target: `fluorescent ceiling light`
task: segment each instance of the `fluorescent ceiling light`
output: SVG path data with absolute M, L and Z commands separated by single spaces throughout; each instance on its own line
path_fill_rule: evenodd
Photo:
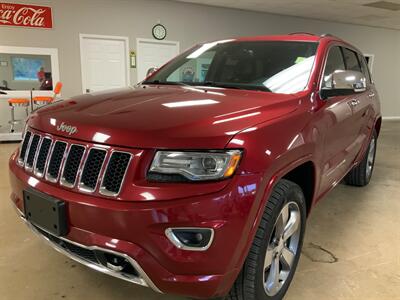
M 195 106 L 208 105 L 219 103 L 220 102 L 215 100 L 209 99 L 204 99 L 202 100 L 195 100 L 183 101 L 167 103 L 163 103 L 162 105 L 168 107 L 168 108 L 187 107 Z
M 212 48 L 218 44 L 226 43 L 231 41 L 234 39 L 229 39 L 227 40 L 222 40 L 214 42 L 208 43 L 203 44 L 200 48 L 196 49 L 194 52 L 187 56 L 187 59 L 193 59 L 197 58 L 201 55 L 208 50 Z
M 250 117 L 261 114 L 261 112 L 253 112 L 255 113 L 243 114 L 245 115 L 240 115 L 236 117 L 229 118 L 216 121 L 213 122 L 213 124 L 217 124 L 227 122 L 236 120 L 244 118 Z

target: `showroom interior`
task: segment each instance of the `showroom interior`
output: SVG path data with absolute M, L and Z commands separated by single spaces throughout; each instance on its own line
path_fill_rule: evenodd
M 105 90 L 137 85 L 146 78 L 150 69 L 158 68 L 179 54 L 200 43 L 249 36 L 280 35 L 300 33 L 317 35 L 330 34 L 346 41 L 359 49 L 366 59 L 380 99 L 382 123 L 378 140 L 374 173 L 369 185 L 363 189 L 339 183 L 313 210 L 309 217 L 300 261 L 292 283 L 284 299 L 398 299 L 400 294 L 400 231 L 397 227 L 400 217 L 400 1 L 352 0 L 235 0 L 52 0 L 0 0 L 0 162 L 1 174 L 0 195 L 0 299 L 188 299 L 181 296 L 157 293 L 150 289 L 96 272 L 58 253 L 46 245 L 30 231 L 16 215 L 10 200 L 9 158 L 21 142 L 27 116 L 52 102 L 84 94 L 98 94 Z M 72 136 L 77 128 L 65 126 L 59 128 Z

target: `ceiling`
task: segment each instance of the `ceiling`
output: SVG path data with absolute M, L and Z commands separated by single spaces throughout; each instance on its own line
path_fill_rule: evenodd
M 385 1 L 371 0 L 176 0 L 176 1 L 214 6 L 240 9 L 301 17 L 330 21 L 380 27 L 400 30 L 400 0 L 389 0 Z

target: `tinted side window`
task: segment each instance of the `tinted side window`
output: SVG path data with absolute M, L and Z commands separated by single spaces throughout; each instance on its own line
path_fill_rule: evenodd
M 328 82 L 329 78 L 330 75 L 334 72 L 338 70 L 345 70 L 345 66 L 343 56 L 340 47 L 336 46 L 333 46 L 329 51 L 328 56 L 326 62 L 325 69 L 323 77 L 323 86 L 326 87 L 326 83 Z
M 348 70 L 362 72 L 361 68 L 356 52 L 353 51 L 346 48 L 343 48 L 343 52 L 346 64 L 346 70 Z
M 364 75 L 367 79 L 367 80 L 370 84 L 372 81 L 368 65 L 366 60 L 364 56 L 360 54 L 358 56 L 361 63 L 361 65 L 362 71 Z

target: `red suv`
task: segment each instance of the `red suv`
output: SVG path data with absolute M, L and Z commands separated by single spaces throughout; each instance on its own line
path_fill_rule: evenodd
M 54 103 L 36 111 L 29 117 L 21 146 L 12 155 L 10 161 L 11 198 L 23 221 L 52 246 L 69 257 L 98 271 L 166 293 L 180 294 L 196 298 L 259 299 L 282 299 L 292 279 L 300 256 L 307 217 L 313 205 L 342 180 L 351 185 L 364 186 L 370 181 L 381 122 L 379 100 L 364 57 L 359 50 L 338 38 L 328 35 L 293 34 L 281 36 L 266 36 L 221 40 L 198 45 L 185 52 L 152 74 L 138 86 L 75 97 Z

